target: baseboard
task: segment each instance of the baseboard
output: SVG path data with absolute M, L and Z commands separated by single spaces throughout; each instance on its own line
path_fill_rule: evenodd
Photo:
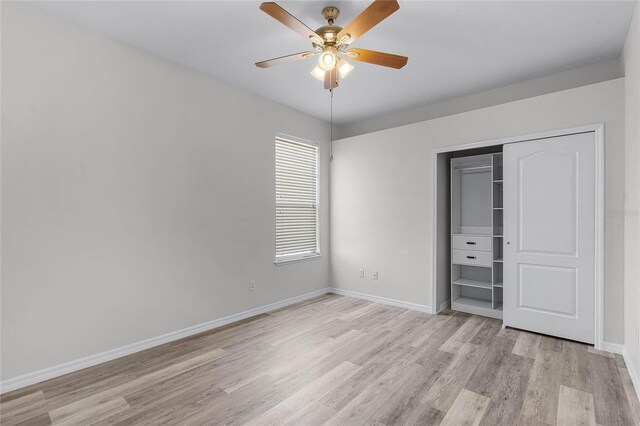
M 96 365 L 167 343 L 220 327 L 244 319 L 271 311 L 324 294 L 331 292 L 329 287 L 318 290 L 228 316 L 141 341 L 80 359 L 68 362 L 13 378 L 0 382 L 0 393 L 8 392 Z
M 328 291 L 339 295 L 348 296 L 370 301 L 379 303 L 403 308 L 428 313 L 432 313 L 432 307 L 427 305 L 423 305 L 410 302 L 402 301 L 373 295 L 335 288 L 331 287 Z
M 628 371 L 635 389 L 637 395 L 640 400 L 640 377 L 634 365 L 631 360 L 629 354 L 624 346 L 622 354 Z
M 451 300 L 449 299 L 446 300 L 446 301 L 441 304 L 439 309 L 438 313 L 446 309 L 450 308 L 451 304 Z
M 603 343 L 602 350 L 613 353 L 619 354 L 623 354 L 624 346 L 623 344 L 611 343 L 612 342 L 603 341 Z

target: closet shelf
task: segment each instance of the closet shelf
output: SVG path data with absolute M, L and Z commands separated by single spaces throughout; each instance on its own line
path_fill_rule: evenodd
M 494 183 L 503 183 L 503 180 L 501 179 L 497 180 L 493 180 Z
M 461 278 L 451 282 L 455 285 L 473 287 L 487 289 L 491 289 L 492 284 L 490 282 L 475 280 Z
M 502 288 L 503 288 L 503 282 L 501 282 L 494 284 L 493 287 Z
M 495 262 L 503 262 L 503 259 L 501 258 L 497 259 L 492 260 Z
M 459 297 L 453 301 L 455 304 L 462 305 L 467 305 L 467 306 L 483 308 L 488 309 L 492 309 L 492 304 L 491 300 L 485 300 L 466 297 Z
M 473 170 L 482 170 L 491 169 L 493 165 L 489 164 L 486 164 L 488 165 L 468 165 L 456 166 L 455 169 L 458 170 L 464 171 Z

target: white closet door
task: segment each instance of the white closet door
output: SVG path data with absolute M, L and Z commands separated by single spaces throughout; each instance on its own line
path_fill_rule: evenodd
M 504 250 L 504 325 L 594 344 L 595 318 L 595 138 L 593 133 L 579 134 L 504 145 Z

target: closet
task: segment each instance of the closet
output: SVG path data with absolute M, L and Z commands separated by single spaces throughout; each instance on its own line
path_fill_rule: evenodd
M 597 240 L 602 225 L 601 214 L 596 208 L 598 177 L 596 168 L 599 146 L 595 131 L 585 131 L 550 137 L 510 142 L 494 147 L 494 152 L 450 158 L 450 242 L 450 297 L 452 310 L 502 319 L 503 325 L 594 344 L 595 326 L 601 322 L 596 317 L 597 293 L 596 278 L 601 272 L 602 258 L 596 256 L 603 244 Z
M 451 301 L 452 309 L 501 319 L 503 306 L 503 205 L 502 153 L 489 154 L 456 158 L 451 160 Z

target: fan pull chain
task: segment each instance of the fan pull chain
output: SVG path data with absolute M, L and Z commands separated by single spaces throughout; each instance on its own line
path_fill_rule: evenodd
M 330 156 L 329 161 L 332 162 L 333 160 L 333 88 L 332 88 L 328 91 L 330 91 Z

